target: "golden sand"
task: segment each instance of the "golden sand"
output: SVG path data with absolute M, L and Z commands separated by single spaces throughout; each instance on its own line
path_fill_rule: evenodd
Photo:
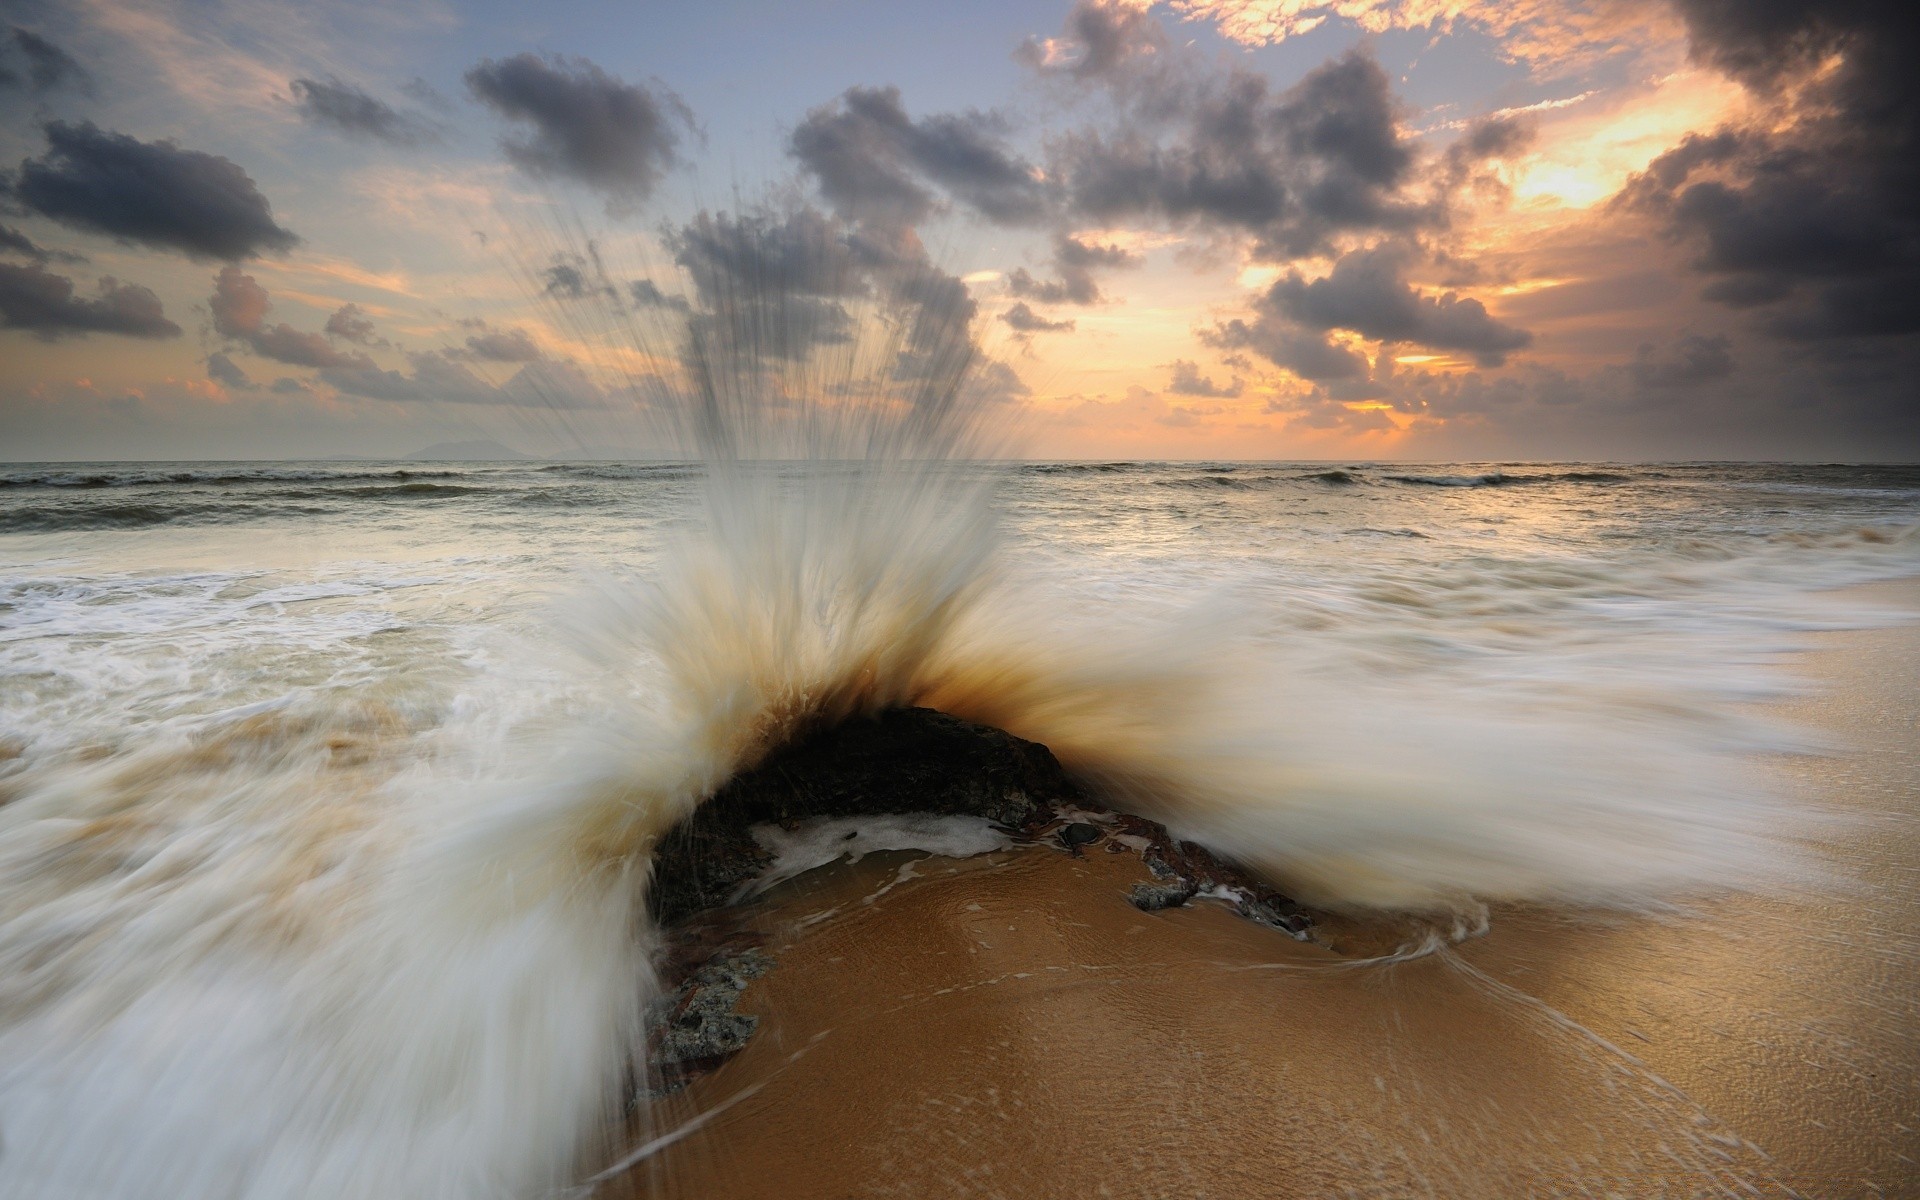
M 1851 884 L 1810 897 L 1736 896 L 1661 917 L 1494 910 L 1489 933 L 1434 953 L 1382 961 L 1380 951 L 1421 940 L 1418 922 L 1331 923 L 1303 944 L 1208 901 L 1149 915 L 1127 903 L 1128 886 L 1150 877 L 1136 856 L 1103 841 L 1078 856 L 1044 846 L 962 862 L 893 854 L 823 869 L 781 887 L 750 915 L 778 966 L 747 989 L 741 1007 L 762 1020 L 747 1048 L 723 1068 L 642 1112 L 631 1137 L 665 1144 L 599 1192 L 606 1197 L 1141 1197 L 1705 1195 L 1746 1188 L 1763 1195 L 1920 1195 L 1920 922 L 1913 877 L 1920 853 L 1920 639 L 1906 626 L 1823 635 L 1792 667 L 1819 685 L 1782 712 L 1845 745 L 1830 756 L 1782 758 L 1777 769 L 1808 800 L 1861 816 L 1827 847 Z M 1920 586 L 1856 593 L 1920 609 Z

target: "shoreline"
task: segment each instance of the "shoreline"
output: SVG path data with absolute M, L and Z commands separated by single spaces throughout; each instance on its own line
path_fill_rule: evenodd
M 777 968 L 750 982 L 740 1004 L 762 1027 L 736 1061 L 649 1109 L 628 1145 L 701 1121 L 595 1195 L 803 1197 L 968 1194 L 1037 1198 L 1063 1195 L 1510 1194 L 1577 1186 L 1686 1194 L 1745 1184 L 1764 1194 L 1899 1195 L 1920 1153 L 1920 947 L 1912 875 L 1920 856 L 1920 738 L 1920 623 L 1816 631 L 1780 668 L 1813 686 L 1763 706 L 1802 727 L 1853 742 L 1824 756 L 1775 756 L 1767 766 L 1800 799 L 1880 815 L 1833 846 L 1865 897 L 1743 895 L 1705 904 L 1685 918 L 1497 911 L 1490 934 L 1417 960 L 1367 963 L 1257 927 L 1212 902 L 1145 914 L 1124 901 L 1140 870 L 1132 856 L 1024 851 L 962 861 L 891 856 L 826 868 L 785 886 L 769 937 Z M 1837 589 L 1834 605 L 1920 615 L 1920 579 Z

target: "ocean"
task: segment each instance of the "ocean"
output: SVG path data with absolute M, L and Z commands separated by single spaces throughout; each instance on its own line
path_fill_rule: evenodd
M 1781 795 L 1753 767 L 1760 755 L 1820 748 L 1762 707 L 1795 689 L 1789 656 L 1816 632 L 1888 620 L 1829 595 L 1852 584 L 1920 576 L 1920 466 L 1708 463 L 892 463 L 336 462 L 14 464 L 0 477 L 0 1196 L 536 1196 L 570 1186 L 619 1151 L 595 1140 L 632 1059 L 652 940 L 634 897 L 652 838 L 736 770 L 817 723 L 891 704 L 924 703 L 1042 742 L 1113 802 L 1246 863 L 1311 904 L 1446 912 L 1455 938 L 1485 930 L 1490 902 L 1650 912 L 1731 888 L 1845 888 L 1844 871 L 1806 850 L 1839 820 Z

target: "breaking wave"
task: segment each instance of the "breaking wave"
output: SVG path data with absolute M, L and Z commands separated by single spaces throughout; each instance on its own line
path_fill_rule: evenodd
M 0 839 L 0 1197 L 535 1198 L 570 1186 L 613 1156 L 602 1130 L 635 1066 L 654 932 L 641 905 L 653 842 L 732 776 L 813 729 L 893 705 L 925 705 L 1041 742 L 1101 796 L 1261 871 L 1317 904 L 1469 910 L 1492 898 L 1651 907 L 1706 890 L 1777 883 L 1801 870 L 1781 839 L 1798 826 L 1740 766 L 1752 732 L 1683 697 L 1618 688 L 1582 706 L 1492 711 L 1454 703 L 1452 679 L 1330 687 L 1308 653 L 1259 635 L 1257 608 L 1225 596 L 1172 612 L 1079 611 L 1074 593 L 1031 576 L 1008 553 L 991 474 L 963 466 L 1005 447 L 991 407 L 967 402 L 970 346 L 947 343 L 911 384 L 897 370 L 901 322 L 868 321 L 836 370 L 742 357 L 732 317 L 780 324 L 758 301 L 677 331 L 685 384 L 664 418 L 699 455 L 699 517 L 641 581 L 604 582 L 565 612 L 581 695 L 572 721 L 517 741 L 493 725 L 435 724 L 375 698 L 331 709 L 279 708 L 213 717 L 154 742 L 25 760 L 5 778 Z M 367 490 L 450 496 L 466 487 L 372 473 Z M 1492 476 L 1400 478 L 1440 486 L 1494 486 Z M 682 472 L 687 468 L 590 466 L 555 472 Z M 1187 474 L 1196 486 L 1234 486 L 1234 473 Z M 1114 464 L 1041 468 L 1063 474 L 1115 472 Z

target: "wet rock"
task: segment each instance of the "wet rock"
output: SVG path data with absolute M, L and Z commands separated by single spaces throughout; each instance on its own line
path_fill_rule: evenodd
M 749 833 L 753 824 L 771 822 L 789 826 L 808 817 L 841 817 L 916 812 L 981 816 L 1009 829 L 1028 832 L 1050 819 L 1053 804 L 1077 799 L 1081 795 L 1046 747 L 929 709 L 903 708 L 849 721 L 774 754 L 756 768 L 735 778 L 663 838 L 656 849 L 648 912 L 658 921 L 669 926 L 699 911 L 725 904 L 770 863 L 769 855 Z
M 1061 828 L 1057 835 L 1062 844 L 1070 849 L 1077 849 L 1097 841 L 1102 836 L 1098 826 L 1082 821 L 1070 823 Z
M 673 1093 L 695 1078 L 716 1068 L 744 1047 L 758 1025 L 758 1017 L 736 1011 L 736 1004 L 750 981 L 773 969 L 773 960 L 759 949 L 750 947 L 739 952 L 719 954 L 684 978 L 676 991 L 655 1002 L 647 1012 L 650 1077 L 643 1092 L 652 1099 Z
M 1190 880 L 1171 884 L 1158 884 L 1140 883 L 1133 885 L 1129 893 L 1129 901 L 1141 911 L 1154 912 L 1186 904 L 1198 891 Z
M 1203 895 L 1234 903 L 1242 915 L 1300 938 L 1310 926 L 1307 915 L 1280 892 L 1200 846 L 1180 841 L 1155 822 L 1100 807 L 1073 782 L 1045 746 L 927 709 L 905 708 L 850 721 L 775 753 L 757 767 L 735 778 L 665 835 L 656 847 L 647 910 L 665 934 L 656 964 L 666 995 L 650 1009 L 648 1077 L 635 1088 L 637 1096 L 664 1096 L 718 1067 L 747 1044 L 758 1022 L 735 1007 L 750 981 L 771 969 L 774 960 L 755 947 L 750 918 L 728 906 L 771 864 L 771 855 L 750 833 L 757 824 L 774 823 L 790 829 L 801 820 L 906 813 L 979 816 L 1025 840 L 1055 845 L 1075 855 L 1106 838 L 1108 851 L 1138 853 L 1156 881 L 1134 885 L 1127 899 L 1149 913 L 1177 907 Z

